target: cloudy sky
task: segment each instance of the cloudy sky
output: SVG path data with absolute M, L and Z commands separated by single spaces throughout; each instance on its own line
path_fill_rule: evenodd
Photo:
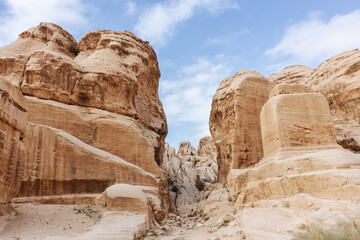
M 283 67 L 294 64 L 302 64 L 315 67 L 328 58 L 343 51 L 360 47 L 360 0 L 304 0 L 300 1 L 284 0 L 181 0 L 156 1 L 152 0 L 28 0 L 0 0 L 0 47 L 15 40 L 19 33 L 44 21 L 52 22 L 58 24 L 68 31 L 78 40 L 87 32 L 98 29 L 127 30 L 150 42 L 157 54 L 161 72 L 159 93 L 166 112 L 169 128 L 167 141 L 176 148 L 181 140 L 188 140 L 196 147 L 200 138 L 209 134 L 208 127 L 211 100 L 221 80 L 243 69 L 254 69 L 265 76 L 280 71 Z

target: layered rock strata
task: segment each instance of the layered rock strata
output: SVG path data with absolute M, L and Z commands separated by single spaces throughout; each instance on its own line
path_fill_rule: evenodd
M 18 194 L 20 187 L 24 170 L 25 156 L 25 146 L 24 142 L 26 134 L 28 105 L 25 99 L 19 90 L 14 87 L 11 83 L 0 77 L 0 203 L 7 203 Z
M 329 103 L 332 114 L 338 116 L 356 121 L 358 124 L 360 121 L 360 83 L 359 79 L 360 75 L 360 51 L 357 49 L 345 52 L 337 55 L 327 60 L 307 76 L 305 83 L 310 86 L 316 91 L 320 92 L 325 95 Z
M 271 85 L 269 81 L 260 74 L 254 71 L 244 70 L 222 81 L 213 98 L 209 124 L 210 132 L 219 151 L 218 163 L 219 165 L 219 181 L 223 183 L 226 182 L 227 177 L 231 169 L 239 169 L 252 166 L 261 160 L 263 153 L 260 125 L 260 112 L 262 107 L 268 99 L 271 89 Z
M 336 140 L 335 131 L 327 101 L 325 97 L 318 93 L 295 93 L 293 94 L 282 94 L 273 96 L 264 106 L 261 112 L 261 122 L 262 138 L 264 149 L 264 157 L 281 150 L 288 149 L 296 149 L 310 147 L 314 148 L 319 147 L 336 145 Z
M 166 118 L 157 92 L 160 73 L 156 56 L 151 46 L 131 33 L 105 30 L 100 30 L 88 33 L 77 43 L 73 37 L 59 26 L 49 23 L 43 23 L 22 33 L 17 41 L 0 49 L 0 75 L 7 77 L 14 86 L 1 91 L 5 110 L 11 109 L 10 118 L 6 115 L 1 115 L 1 119 L 13 129 L 5 133 L 4 144 L 7 151 L 10 139 L 14 138 L 11 155 L 5 155 L 4 162 L 11 162 L 2 168 L 9 172 L 16 183 L 9 181 L 11 191 L 6 198 L 6 202 L 16 196 L 15 202 L 30 201 L 45 203 L 61 203 L 72 204 L 80 202 L 93 203 L 105 191 L 103 195 L 111 211 L 120 211 L 132 210 L 125 207 L 119 210 L 108 197 L 106 189 L 115 184 L 125 184 L 135 192 L 139 185 L 146 196 L 144 207 L 150 211 L 140 226 L 145 232 L 153 219 L 160 221 L 166 216 L 169 206 L 169 196 L 166 178 L 159 165 L 162 161 L 167 130 Z M 126 214 L 120 214 L 117 218 L 124 219 Z M 2 132 L 6 125 L 2 125 Z
M 353 50 L 341 53 L 327 60 L 315 69 L 304 66 L 295 65 L 287 67 L 277 74 L 273 74 L 268 77 L 274 84 L 285 83 L 302 83 L 323 94 L 328 100 L 331 112 L 334 118 L 335 126 L 337 130 L 337 137 L 338 143 L 347 149 L 349 149 L 356 153 L 359 145 L 359 133 L 356 129 L 360 127 L 359 91 L 360 87 L 359 76 L 359 60 L 360 52 L 357 48 Z

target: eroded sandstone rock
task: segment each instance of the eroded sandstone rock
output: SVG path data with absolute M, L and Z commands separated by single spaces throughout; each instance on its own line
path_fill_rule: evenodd
M 17 89 L 9 82 L 3 78 L 0 77 L 0 203 L 7 203 L 18 194 L 20 187 L 24 171 L 25 153 L 24 137 L 26 136 L 27 116 L 28 105 L 26 99 L 22 96 L 21 92 Z
M 129 163 L 118 157 L 109 153 L 93 147 L 83 142 L 71 135 L 58 129 L 29 123 L 28 129 L 27 154 L 25 166 L 26 170 L 26 176 L 22 183 L 19 197 L 43 196 L 82 193 L 101 193 L 108 187 L 115 183 L 122 183 L 158 187 L 159 180 L 156 176 L 145 171 L 139 167 Z
M 341 116 L 347 119 L 351 119 L 359 123 L 360 121 L 360 83 L 359 79 L 360 73 L 360 51 L 357 49 L 341 53 L 327 60 L 312 72 L 306 79 L 305 83 L 310 86 L 316 91 L 320 92 L 325 95 L 329 103 L 331 111 L 333 115 Z
M 285 149 L 309 147 L 321 147 L 325 145 L 336 145 L 336 140 L 335 131 L 327 101 L 325 97 L 318 93 L 295 93 L 293 94 L 283 94 L 272 97 L 264 106 L 261 112 L 261 128 L 264 152 L 265 157 L 275 152 Z
M 254 71 L 246 70 L 239 72 L 232 76 L 223 80 L 213 98 L 209 125 L 212 136 L 219 151 L 218 163 L 219 165 L 219 181 L 225 183 L 230 170 L 244 168 L 251 166 L 260 161 L 263 156 L 260 125 L 260 112 L 262 107 L 268 99 L 271 88 L 270 82 L 260 74 Z
M 49 23 L 43 23 L 22 33 L 17 41 L 0 49 L 0 75 L 5 76 L 25 95 L 30 104 L 28 129 L 21 129 L 21 139 L 25 133 L 29 135 L 22 150 L 26 150 L 22 164 L 26 167 L 17 201 L 30 201 L 60 203 L 91 202 L 108 187 L 116 183 L 129 184 L 135 188 L 139 185 L 146 186 L 147 205 L 154 214 L 155 220 L 160 221 L 166 216 L 169 205 L 169 197 L 166 177 L 158 165 L 162 162 L 164 147 L 164 139 L 167 133 L 166 118 L 157 92 L 160 73 L 155 52 L 149 44 L 130 33 L 104 30 L 87 33 L 78 44 L 73 37 L 59 26 Z
M 38 26 L 28 30 L 21 34 L 18 40 L 7 46 L 0 48 L 0 75 L 8 76 L 13 83 L 19 86 L 24 94 L 44 99 L 53 100 L 69 104 L 98 108 L 108 111 L 121 114 L 135 119 L 138 126 L 154 147 L 156 162 L 161 163 L 165 136 L 167 132 L 166 118 L 157 92 L 160 73 L 155 52 L 150 45 L 128 32 L 121 32 L 100 30 L 86 34 L 78 44 L 71 35 L 55 24 L 42 23 Z
M 295 84 L 304 83 L 304 82 L 309 74 L 315 69 L 304 65 L 293 65 L 291 66 L 286 67 L 278 73 L 272 74 L 267 77 L 274 85 L 279 85 L 277 84 L 284 83 Z

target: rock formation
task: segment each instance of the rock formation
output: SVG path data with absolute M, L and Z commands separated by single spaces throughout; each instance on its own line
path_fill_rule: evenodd
M 248 239 L 291 239 L 294 234 L 315 221 L 321 221 L 330 226 L 341 219 L 352 226 L 360 226 L 359 204 L 360 188 L 360 159 L 358 153 L 360 138 L 360 131 L 358 102 L 359 84 L 357 73 L 358 49 L 337 55 L 314 69 L 303 66 L 289 66 L 277 74 L 273 74 L 268 77 L 274 87 L 270 93 L 266 86 L 261 87 L 268 92 L 269 99 L 264 102 L 257 114 L 261 122 L 263 156 L 255 164 L 240 168 L 228 167 L 228 175 L 225 183 L 232 200 L 239 211 L 233 218 L 241 226 L 242 234 Z M 219 108 L 218 102 L 223 102 L 221 106 L 232 106 L 233 98 L 230 93 L 219 96 L 224 82 L 229 81 L 229 77 L 223 81 L 214 97 L 210 119 L 210 129 L 219 150 L 219 177 L 221 177 L 221 156 L 228 156 L 228 163 L 235 161 L 237 157 L 219 143 L 227 141 L 231 135 L 240 134 L 242 130 L 233 128 L 233 132 L 226 130 L 230 120 L 234 120 L 234 114 L 219 114 L 216 122 L 214 117 Z M 243 114 L 239 115 L 244 121 L 248 119 L 253 107 L 243 104 Z M 259 130 L 260 124 L 251 127 Z M 232 122 L 241 122 L 240 118 Z M 241 137 L 244 142 L 247 137 Z M 259 91 L 252 94 L 257 95 Z
M 18 194 L 19 191 L 24 170 L 25 152 L 24 138 L 26 134 L 27 115 L 28 105 L 25 99 L 19 90 L 14 87 L 11 83 L 0 77 L 0 203 L 7 203 Z
M 345 52 L 337 55 L 327 60 L 307 76 L 305 83 L 310 86 L 316 91 L 320 92 L 325 95 L 329 103 L 333 115 L 339 116 L 356 121 L 358 124 L 360 121 L 360 81 L 358 80 L 360 75 L 360 51 L 357 49 Z
M 167 175 L 170 191 L 171 189 L 170 196 L 177 211 L 181 213 L 197 212 L 197 203 L 200 199 L 199 196 L 199 192 L 212 183 L 217 181 L 218 168 L 217 163 L 217 150 L 210 136 L 201 138 L 197 151 L 189 142 L 185 141 L 180 143 L 178 153 L 175 153 L 175 149 L 166 144 L 166 150 L 164 154 L 164 160 L 162 166 Z
M 336 145 L 335 136 L 335 132 L 328 104 L 325 97 L 318 93 L 295 93 L 291 94 L 282 94 L 271 97 L 268 102 L 264 105 L 260 115 L 261 121 L 262 139 L 264 151 L 264 158 L 272 153 L 286 149 L 296 149 L 310 147 L 315 148 L 330 145 Z
M 294 65 L 286 67 L 278 73 L 276 73 L 272 74 L 267 77 L 274 85 L 277 85 L 283 83 L 287 83 L 294 84 L 303 83 L 306 79 L 307 77 L 314 69 L 310 67 L 303 65 Z
M 210 132 L 219 151 L 218 163 L 219 165 L 219 182 L 225 183 L 230 169 L 236 169 L 245 168 L 253 165 L 260 161 L 263 156 L 260 125 L 260 112 L 262 107 L 268 99 L 271 88 L 270 82 L 260 74 L 256 72 L 248 70 L 243 70 L 222 81 L 213 98 L 209 124 Z
M 73 37 L 59 26 L 49 23 L 42 23 L 22 33 L 17 41 L 0 49 L 0 74 L 13 84 L 0 80 L 2 102 L 1 109 L 5 110 L 1 115 L 1 128 L 0 143 L 5 154 L 1 159 L 5 173 L 0 175 L 5 181 L 1 180 L 0 192 L 4 193 L 0 200 L 6 202 L 17 196 L 13 201 L 18 202 L 62 203 L 71 204 L 82 202 L 95 203 L 102 193 L 110 210 L 119 210 L 105 190 L 114 184 L 124 184 L 135 191 L 139 188 L 144 189 L 146 200 L 143 205 L 151 214 L 146 216 L 143 230 L 147 231 L 153 218 L 160 222 L 166 217 L 169 206 L 169 195 L 166 177 L 159 166 L 162 162 L 164 150 L 164 142 L 167 132 L 166 118 L 158 94 L 158 85 L 160 74 L 156 55 L 151 46 L 131 33 L 106 30 L 99 30 L 88 33 L 77 43 Z
M 304 66 L 295 65 L 284 68 L 280 73 L 270 75 L 268 78 L 275 84 L 284 83 L 302 83 L 323 94 L 327 98 L 334 119 L 335 127 L 337 131 L 337 142 L 345 148 L 346 148 L 358 153 L 360 132 L 356 130 L 360 124 L 359 94 L 360 84 L 358 80 L 359 68 L 359 61 L 360 51 L 357 49 L 341 53 L 327 60 L 315 69 Z

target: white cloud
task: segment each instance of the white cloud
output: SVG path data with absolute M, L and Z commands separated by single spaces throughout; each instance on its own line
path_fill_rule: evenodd
M 242 29 L 236 32 L 232 32 L 224 35 L 220 35 L 215 37 L 209 38 L 205 41 L 205 45 L 225 45 L 230 43 L 234 41 L 240 37 L 240 36 L 247 35 L 251 35 L 250 31 L 247 29 Z
M 217 12 L 225 9 L 234 8 L 238 8 L 237 4 L 231 0 L 171 0 L 164 3 L 157 3 L 148 8 L 140 15 L 137 23 L 134 28 L 136 34 L 145 40 L 148 40 L 152 44 L 161 46 L 166 44 L 169 38 L 173 36 L 177 26 L 181 23 L 191 18 L 197 9 L 204 9 L 211 12 Z
M 127 8 L 127 12 L 126 10 L 127 15 L 134 15 L 136 13 L 137 9 L 136 3 L 132 1 L 128 1 L 126 4 Z
M 357 30 L 360 23 L 360 10 L 356 10 L 350 13 L 342 15 L 337 15 L 333 17 L 328 21 L 321 19 L 322 14 L 318 12 L 311 13 L 307 20 L 291 26 L 286 30 L 280 42 L 274 47 L 266 51 L 265 55 L 268 55 L 278 57 L 290 57 L 302 64 L 310 64 L 316 62 L 322 61 L 327 58 L 344 51 L 360 47 L 360 31 Z
M 4 9 L 0 19 L 0 45 L 7 44 L 17 39 L 18 35 L 25 30 L 31 27 L 37 26 L 41 22 L 52 22 L 58 24 L 67 29 L 75 28 L 83 25 L 87 23 L 86 14 L 88 7 L 82 0 L 30 0 L 5 0 L 6 11 Z
M 196 132 L 192 133 L 199 139 L 203 136 L 209 135 L 208 126 L 208 122 L 210 114 L 212 98 L 221 81 L 231 74 L 232 67 L 225 61 L 223 57 L 222 57 L 211 60 L 204 58 L 199 58 L 195 64 L 182 67 L 173 79 L 169 79 L 161 80 L 159 89 L 169 125 L 172 125 L 186 123 L 195 126 Z

